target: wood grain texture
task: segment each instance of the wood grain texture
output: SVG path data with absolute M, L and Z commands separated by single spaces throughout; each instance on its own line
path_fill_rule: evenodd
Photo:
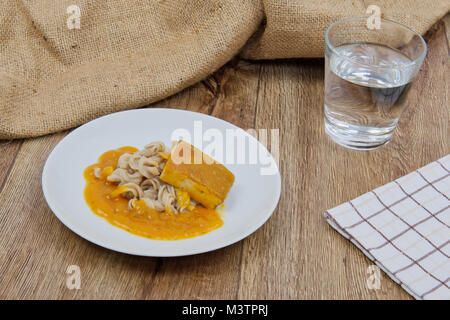
M 367 290 L 367 269 L 372 263 L 353 245 L 328 226 L 323 217 L 324 210 L 328 209 L 410 172 L 450 152 L 449 139 L 448 71 L 449 51 L 448 40 L 450 20 L 448 15 L 427 34 L 429 53 L 408 98 L 408 107 L 402 117 L 392 141 L 384 148 L 370 152 L 355 152 L 336 145 L 324 134 L 323 111 L 323 59 L 260 62 L 256 63 L 235 59 L 206 80 L 170 98 L 150 106 L 186 109 L 214 115 L 244 128 L 280 129 L 280 169 L 283 179 L 282 194 L 277 210 L 265 225 L 245 240 L 220 250 L 195 256 L 176 258 L 150 258 L 129 256 L 104 249 L 82 239 L 61 224 L 46 205 L 41 189 L 41 172 L 48 154 L 66 133 L 22 141 L 0 141 L 0 299 L 171 299 L 280 299 L 412 299 L 405 291 L 383 274 L 381 290 Z M 82 282 L 80 291 L 66 289 L 66 270 L 69 265 L 77 265 L 81 267 Z
M 16 157 L 20 149 L 23 142 L 22 140 L 0 140 L 0 155 L 1 153 L 0 162 L 0 193 L 3 188 L 6 181 L 6 179 L 9 174 Z

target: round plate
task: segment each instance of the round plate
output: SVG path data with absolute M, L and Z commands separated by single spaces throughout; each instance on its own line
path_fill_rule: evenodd
M 246 132 L 232 124 L 214 117 L 194 112 L 172 109 L 140 109 L 111 114 L 94 120 L 78 128 L 61 140 L 48 157 L 43 170 L 42 181 L 43 192 L 49 206 L 61 222 L 73 231 L 85 239 L 103 247 L 128 254 L 161 257 L 197 254 L 225 247 L 246 237 L 263 225 L 272 214 L 279 200 L 281 189 L 281 178 L 274 159 L 258 141 Z M 112 225 L 92 212 L 86 203 L 83 194 L 85 186 L 83 172 L 87 166 L 97 162 L 100 155 L 106 151 L 124 146 L 132 146 L 142 148 L 151 141 L 162 141 L 170 147 L 174 132 L 191 135 L 191 143 L 225 165 L 236 177 L 225 203 L 222 227 L 207 234 L 190 239 L 170 241 L 153 240 L 134 235 Z M 238 162 L 236 155 L 234 161 L 218 158 L 221 152 L 207 150 L 213 136 L 223 139 L 223 152 L 228 154 L 232 147 L 235 155 L 245 150 L 236 143 L 227 145 L 226 140 L 231 133 L 244 134 L 246 141 L 245 146 L 246 160 Z M 249 154 L 256 155 L 254 145 L 260 146 L 258 154 L 264 154 L 259 161 L 249 161 Z

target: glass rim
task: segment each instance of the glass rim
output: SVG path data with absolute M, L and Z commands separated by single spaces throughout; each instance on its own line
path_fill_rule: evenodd
M 389 69 L 392 67 L 382 66 L 376 66 L 360 62 L 353 60 L 342 54 L 337 51 L 335 46 L 330 43 L 329 36 L 329 32 L 331 28 L 338 24 L 342 22 L 354 20 L 361 20 L 363 19 L 367 21 L 368 16 L 349 16 L 351 17 L 346 17 L 338 20 L 329 25 L 326 31 L 325 36 L 325 40 L 326 44 L 331 50 L 335 54 L 343 58 L 349 62 L 354 64 L 358 64 L 366 67 L 375 68 L 385 69 Z M 427 45 L 421 34 L 409 27 L 399 22 L 383 18 L 380 18 L 381 22 L 385 22 L 392 23 L 401 27 L 408 30 L 414 34 L 419 37 L 420 40 L 423 45 L 424 49 L 421 55 L 409 63 L 402 66 L 404 68 L 408 68 L 412 66 L 415 66 L 424 59 L 427 53 L 428 49 Z

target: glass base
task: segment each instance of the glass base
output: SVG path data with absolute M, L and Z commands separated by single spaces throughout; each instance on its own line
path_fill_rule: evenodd
M 332 140 L 340 145 L 353 150 L 374 150 L 388 144 L 393 134 L 394 127 L 384 128 L 379 128 L 355 125 L 346 123 L 329 117 L 325 114 L 325 131 Z

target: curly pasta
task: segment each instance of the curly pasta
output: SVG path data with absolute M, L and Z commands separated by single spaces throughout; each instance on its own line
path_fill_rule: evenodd
M 161 155 L 162 152 L 166 152 L 166 148 L 163 142 L 152 142 L 139 151 L 132 153 L 125 153 L 119 157 L 116 169 L 107 177 L 107 181 L 119 184 L 118 185 L 117 193 L 129 200 L 128 207 L 131 209 L 135 208 L 135 201 L 140 200 L 144 200 L 147 206 L 161 212 L 169 212 L 178 213 L 186 209 L 186 205 L 182 206 L 177 203 L 177 195 L 174 187 L 160 180 L 159 177 L 166 161 Z M 100 172 L 94 174 L 99 178 Z

